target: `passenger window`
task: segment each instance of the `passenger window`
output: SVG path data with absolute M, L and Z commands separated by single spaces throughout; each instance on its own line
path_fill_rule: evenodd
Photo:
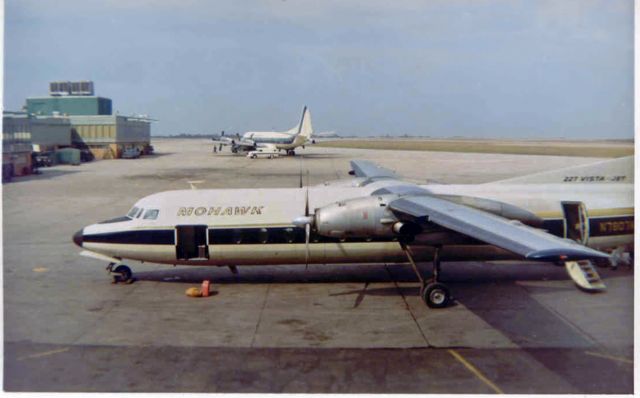
M 127 215 L 128 217 L 133 218 L 134 218 L 137 213 L 139 209 L 137 207 L 133 207 L 129 212 Z
M 219 244 L 228 244 L 233 243 L 233 237 L 231 229 L 211 229 L 210 232 L 210 241 Z
M 155 220 L 158 217 L 159 211 L 158 209 L 148 209 L 144 215 L 143 219 Z
M 259 239 L 260 243 L 266 244 L 268 241 L 269 236 L 268 231 L 266 228 L 261 228 L 259 232 Z
M 295 239 L 295 236 L 293 228 L 286 228 L 285 231 L 285 238 L 288 243 L 293 243 Z
M 238 244 L 242 243 L 242 230 L 240 229 L 234 229 L 233 232 L 233 243 L 234 241 L 237 245 Z

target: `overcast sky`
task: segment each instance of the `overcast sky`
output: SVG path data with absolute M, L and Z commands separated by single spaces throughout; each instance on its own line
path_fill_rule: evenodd
M 159 120 L 151 127 L 154 135 L 232 131 L 287 129 L 296 125 L 304 104 L 310 107 L 315 132 L 332 130 L 345 135 L 413 134 L 436 137 L 593 138 L 633 138 L 633 2 L 629 0 L 494 1 L 424 0 L 223 1 L 169 0 L 5 0 L 5 110 L 20 110 L 26 97 L 48 94 L 48 81 L 94 79 L 97 95 L 113 98 L 114 109 L 123 114 L 142 113 Z

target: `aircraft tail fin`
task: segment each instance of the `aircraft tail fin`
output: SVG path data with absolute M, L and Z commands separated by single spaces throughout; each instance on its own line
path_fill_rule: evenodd
M 309 109 L 305 106 L 303 110 L 302 117 L 296 135 L 300 135 L 308 139 L 310 139 L 313 134 L 313 130 L 311 122 L 311 117 Z
M 527 184 L 550 183 L 564 183 L 568 184 L 575 183 L 634 183 L 634 155 L 625 157 L 602 161 L 594 163 L 538 173 L 492 182 L 489 184 Z

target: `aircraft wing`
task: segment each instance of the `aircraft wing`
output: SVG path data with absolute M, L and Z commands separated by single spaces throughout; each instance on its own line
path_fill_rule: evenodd
M 392 171 L 383 167 L 379 166 L 372 162 L 364 160 L 354 160 L 350 162 L 353 174 L 357 177 L 378 178 L 387 178 L 398 179 L 398 176 Z
M 223 140 L 212 140 L 213 144 L 216 145 L 224 145 L 222 146 L 232 145 L 231 141 Z
M 480 210 L 446 200 L 424 195 L 426 196 L 405 196 L 390 202 L 389 206 L 391 210 L 413 219 L 420 223 L 430 222 L 459 233 L 515 253 L 521 255 L 527 259 L 547 261 L 563 261 L 596 258 L 609 258 L 607 254 L 594 250 L 570 240 L 559 238 L 542 230 L 530 227 L 521 223 Z
M 269 143 L 259 143 L 255 145 L 257 146 L 255 147 L 261 148 L 275 150 L 277 150 L 277 146 L 275 144 Z
M 237 141 L 234 143 L 236 146 L 247 147 L 255 147 L 256 145 L 255 141 L 251 140 L 243 139 L 244 140 Z
M 255 147 L 255 143 L 253 140 L 241 139 L 238 137 L 233 138 L 231 137 L 222 136 L 217 139 L 212 139 L 213 143 L 217 145 L 219 144 L 227 146 L 227 145 L 245 147 Z
M 212 139 L 212 140 L 215 144 L 230 145 L 234 145 L 236 144 L 238 140 L 229 137 L 221 136 L 222 137 Z

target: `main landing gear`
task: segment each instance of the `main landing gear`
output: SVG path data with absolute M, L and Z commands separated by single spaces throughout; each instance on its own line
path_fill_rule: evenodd
M 112 274 L 113 278 L 112 283 L 116 283 L 121 282 L 129 284 L 134 281 L 130 267 L 123 264 L 117 265 L 114 270 L 113 268 L 117 263 L 110 263 L 106 268 L 109 274 Z
M 452 299 L 450 292 L 447 286 L 439 282 L 440 266 L 440 247 L 436 247 L 433 260 L 433 276 L 429 279 L 424 278 L 418 268 L 413 258 L 410 248 L 404 244 L 401 245 L 413 269 L 421 283 L 420 296 L 428 307 L 433 308 L 443 308 L 447 306 L 451 303 Z

